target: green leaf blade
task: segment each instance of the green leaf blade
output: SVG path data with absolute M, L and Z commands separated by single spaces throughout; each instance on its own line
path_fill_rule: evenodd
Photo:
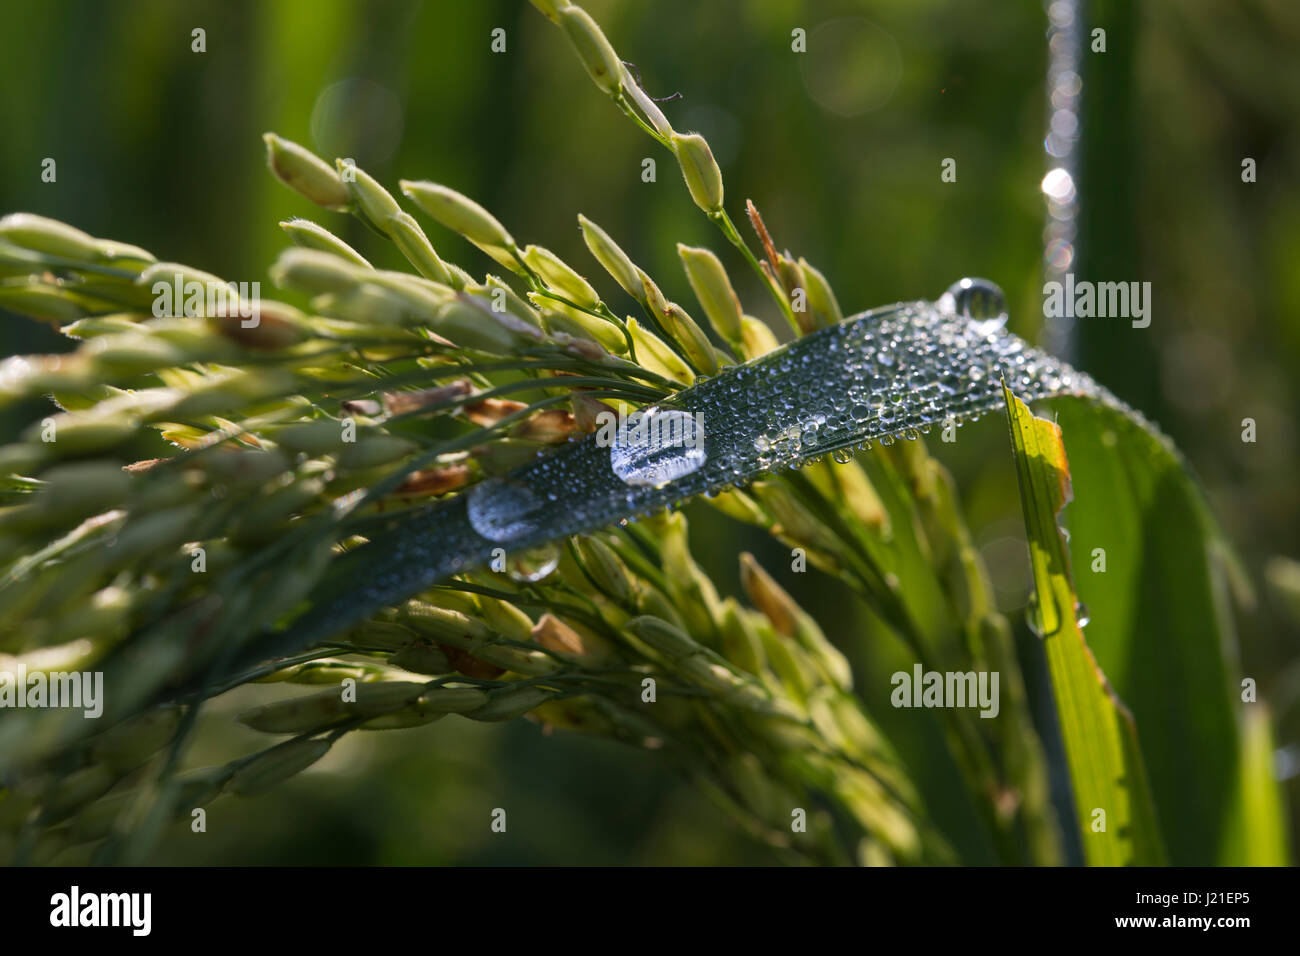
M 1069 467 L 1058 425 L 1036 417 L 1004 386 L 1012 442 L 1018 472 L 1035 583 L 1039 619 L 1073 791 L 1076 817 L 1086 860 L 1091 865 L 1157 865 L 1166 861 L 1132 717 L 1112 690 L 1088 646 L 1076 616 L 1077 600 L 1070 574 L 1068 553 L 1055 517 L 1072 496 Z

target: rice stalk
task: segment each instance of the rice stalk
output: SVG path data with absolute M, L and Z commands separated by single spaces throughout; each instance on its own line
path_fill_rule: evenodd
M 906 769 L 855 692 L 845 656 L 751 556 L 741 557 L 747 603 L 722 595 L 691 557 L 686 517 L 676 513 L 566 540 L 552 555 L 513 555 L 505 573 L 470 569 L 290 656 L 239 663 L 258 634 L 290 623 L 364 544 L 432 498 L 456 499 L 481 480 L 593 431 L 599 410 L 632 411 L 777 346 L 767 325 L 744 311 L 722 261 L 708 249 L 677 247 L 703 319 L 693 319 L 594 222 L 578 217 L 588 250 L 643 315 L 622 316 L 580 271 L 539 245 L 521 245 L 492 213 L 447 185 L 404 180 L 397 191 L 422 215 L 465 238 L 506 274 L 477 276 L 441 253 L 397 197 L 368 174 L 267 133 L 268 166 L 283 183 L 329 211 L 354 215 L 403 253 L 414 272 L 382 271 L 323 226 L 301 219 L 281 223 L 292 244 L 269 270 L 288 302 L 262 301 L 256 326 L 202 302 L 178 315 L 154 315 L 154 282 L 179 280 L 227 288 L 221 278 L 29 213 L 0 219 L 0 305 L 48 323 L 81 343 L 69 354 L 12 357 L 0 365 L 0 404 L 51 395 L 61 410 L 0 447 L 0 649 L 6 668 L 37 672 L 100 667 L 114 690 L 98 725 L 55 711 L 6 712 L 0 719 L 0 854 L 18 862 L 142 860 L 164 824 L 224 795 L 250 798 L 312 767 L 344 733 L 398 730 L 447 719 L 532 721 L 653 749 L 717 800 L 740 825 L 792 861 L 888 863 L 951 862 L 953 853 L 931 822 Z M 709 501 L 722 512 L 765 529 L 853 588 L 928 665 L 1019 673 L 946 475 L 918 441 L 727 491 Z M 595 21 L 576 5 L 535 2 L 561 28 L 598 88 L 677 159 L 690 197 L 770 291 L 778 314 L 799 335 L 843 319 L 829 281 L 803 259 L 778 252 L 753 213 L 768 262 L 760 263 L 727 216 L 722 175 L 703 136 L 678 132 L 632 77 Z M 1007 862 L 1051 862 L 1059 856 L 1039 748 L 1018 683 L 996 732 L 961 713 L 945 712 L 954 754 Z M 268 745 L 220 767 L 182 768 L 206 702 L 251 682 L 310 687 L 239 715 Z M 929 570 L 929 594 L 945 608 L 941 620 L 920 613 L 897 577 L 903 550 Z M 158 457 L 134 462 L 132 450 L 151 440 Z M 808 812 L 807 832 L 790 827 L 794 810 Z

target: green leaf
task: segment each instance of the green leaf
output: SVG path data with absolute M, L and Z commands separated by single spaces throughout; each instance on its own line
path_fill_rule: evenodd
M 1258 703 L 1246 707 L 1241 724 L 1241 748 L 1235 788 L 1221 845 L 1220 858 L 1228 863 L 1258 866 L 1289 866 L 1287 850 L 1289 843 L 1283 796 L 1274 776 L 1274 742 L 1269 712 L 1264 704 Z
M 1112 689 L 1089 649 L 1076 615 L 1077 605 L 1066 548 L 1056 515 L 1071 498 L 1070 472 L 1058 425 L 1036 417 L 1003 384 L 1031 554 L 1036 592 L 1034 601 L 1053 688 L 1074 797 L 1075 811 L 1085 858 L 1090 865 L 1152 865 L 1164 863 L 1164 854 L 1132 717 Z
M 1257 787 L 1272 792 L 1259 798 L 1267 805 L 1280 800 L 1266 762 L 1247 752 L 1262 736 L 1252 709 L 1263 705 L 1240 703 L 1240 674 L 1229 597 L 1236 562 L 1197 485 L 1169 443 L 1115 409 L 1071 401 L 1054 402 L 1079 495 L 1066 514 L 1078 596 L 1089 609 L 1088 640 L 1100 664 L 1142 728 L 1143 754 L 1171 862 L 1178 865 L 1248 864 L 1271 858 L 1249 834 L 1257 823 L 1241 816 L 1242 789 Z M 1284 852 L 1284 844 L 1274 844 L 1272 853 Z

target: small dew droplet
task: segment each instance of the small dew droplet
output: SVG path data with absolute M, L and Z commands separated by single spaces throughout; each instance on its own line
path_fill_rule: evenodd
M 523 583 L 536 583 L 549 576 L 558 566 L 560 554 L 558 547 L 552 544 L 548 544 L 522 552 L 509 558 L 506 567 L 507 573 L 513 580 Z

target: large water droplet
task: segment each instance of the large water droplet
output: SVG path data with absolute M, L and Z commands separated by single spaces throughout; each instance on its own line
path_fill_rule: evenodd
M 466 505 L 469 521 L 474 530 L 483 537 L 496 542 L 507 542 L 536 529 L 538 525 L 538 513 L 542 507 L 542 501 L 524 484 L 502 478 L 491 478 L 477 484 L 468 492 Z
M 1005 294 L 998 285 L 986 279 L 966 277 L 951 285 L 936 304 L 939 309 L 972 320 L 975 333 L 984 336 L 1000 330 L 1008 320 Z
M 627 485 L 661 487 L 698 470 L 706 462 L 703 422 L 687 412 L 653 408 L 629 415 L 610 450 L 610 465 L 615 474 Z

